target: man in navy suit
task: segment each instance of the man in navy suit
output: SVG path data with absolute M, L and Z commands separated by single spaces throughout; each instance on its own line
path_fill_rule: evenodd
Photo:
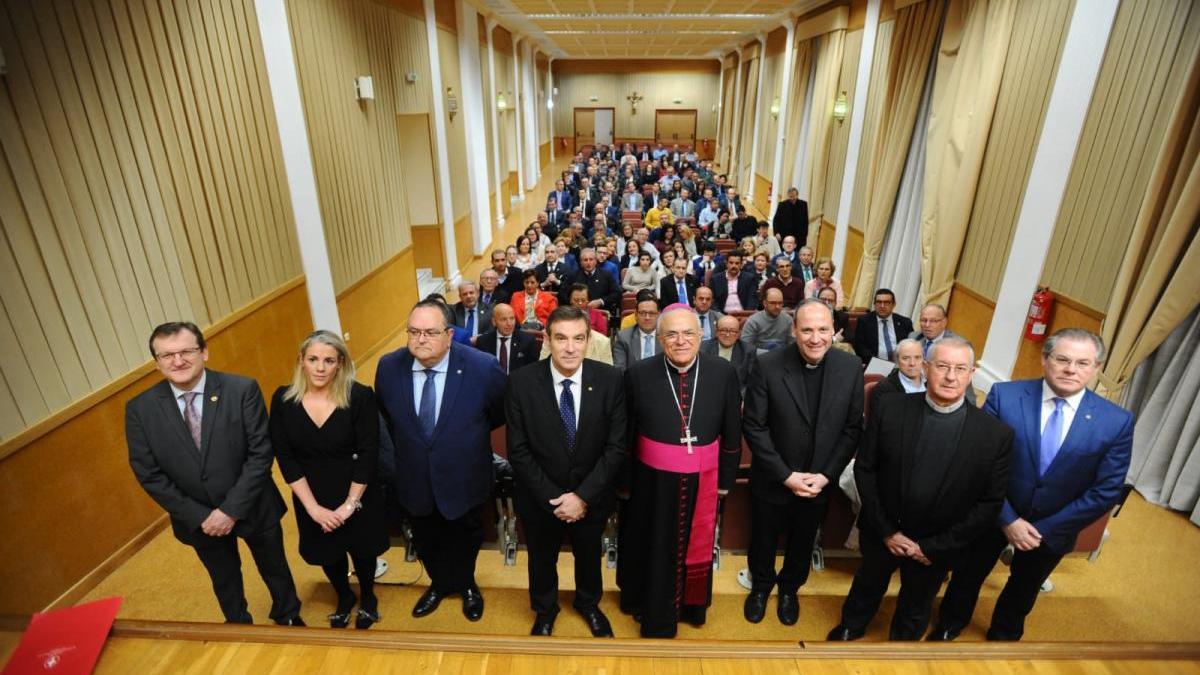
M 983 408 L 1016 430 L 1007 494 L 997 527 L 975 541 L 953 572 L 931 640 L 953 640 L 970 621 L 982 585 L 1003 549 L 1010 543 L 1015 549 L 1007 582 L 998 599 L 987 634 L 989 640 L 1020 640 L 1026 617 L 1033 608 L 1040 588 L 1063 556 L 1073 550 L 1078 533 L 1108 511 L 1118 502 L 1130 464 L 1134 422 L 1133 414 L 1085 388 L 1102 363 L 1106 352 L 1099 336 L 1079 328 L 1059 330 L 1045 341 L 1042 352 L 1043 379 L 994 384 Z
M 475 348 L 495 357 L 502 370 L 507 374 L 537 361 L 539 356 L 539 348 L 533 335 L 517 329 L 516 317 L 511 306 L 500 302 L 492 311 L 493 328 L 479 335 L 475 343 Z
M 490 432 L 504 423 L 503 396 L 507 379 L 494 358 L 468 346 L 452 343 L 450 322 L 444 307 L 427 300 L 416 304 L 408 318 L 408 346 L 384 356 L 379 363 L 374 386 L 395 448 L 396 492 L 399 503 L 410 514 L 416 550 L 432 582 L 412 611 L 417 618 L 433 612 L 446 595 L 462 594 L 464 614 L 472 622 L 482 617 L 483 598 L 474 579 L 475 561 L 483 540 L 482 505 L 494 490 Z

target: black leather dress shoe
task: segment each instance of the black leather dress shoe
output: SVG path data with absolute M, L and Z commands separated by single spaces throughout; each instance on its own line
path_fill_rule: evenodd
M 926 636 L 926 641 L 953 641 L 959 636 L 960 631 L 955 629 L 935 629 Z
M 799 615 L 799 611 L 798 598 L 796 594 L 790 594 L 780 593 L 777 598 L 777 616 L 780 622 L 784 625 L 790 626 L 797 623 Z
M 593 608 L 588 610 L 580 610 L 580 614 L 584 619 L 593 637 L 614 637 L 610 622 L 602 611 L 598 608 Z
M 278 625 L 285 626 L 295 626 L 302 627 L 306 626 L 306 624 L 301 617 L 298 615 L 286 620 L 277 622 Z
M 547 616 L 539 614 L 536 617 L 530 633 L 531 636 L 551 636 L 553 631 L 556 615 Z
M 765 591 L 751 591 L 744 602 L 744 617 L 748 622 L 757 624 L 764 619 L 769 593 Z
M 462 594 L 463 603 L 462 608 L 463 613 L 466 618 L 471 621 L 477 621 L 481 619 L 484 609 L 484 600 L 480 590 L 476 587 L 466 589 Z
M 857 640 L 864 636 L 865 631 L 860 629 L 852 629 L 840 624 L 830 631 L 826 638 L 827 641 L 852 641 Z
M 418 600 L 412 611 L 412 616 L 420 618 L 430 614 L 437 609 L 444 596 L 430 586 Z
M 372 625 L 380 620 L 380 616 L 378 612 L 374 612 L 359 608 L 355 623 L 355 629 L 368 629 Z

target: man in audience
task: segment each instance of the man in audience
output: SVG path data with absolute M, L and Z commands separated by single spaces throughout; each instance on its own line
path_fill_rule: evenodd
M 732 224 L 732 232 L 731 236 L 735 242 L 739 243 L 745 238 L 754 235 L 758 228 L 758 222 L 754 217 L 747 214 L 746 210 L 739 205 L 735 207 L 727 205 L 726 208 L 731 214 L 736 214 Z
M 741 324 L 736 317 L 722 315 L 716 324 L 715 338 L 706 340 L 701 343 L 701 353 L 715 355 L 729 362 L 735 367 L 740 385 L 740 391 L 744 394 L 752 362 L 756 355 L 744 346 L 740 339 L 741 333 Z
M 497 249 L 491 252 L 491 263 L 497 279 L 497 285 L 490 304 L 507 302 L 512 295 L 521 291 L 522 283 L 519 270 L 509 270 L 506 251 Z
M 711 197 L 703 202 L 703 206 L 697 218 L 697 224 L 703 231 L 715 234 L 715 229 L 713 226 L 718 220 L 721 209 L 718 202 L 715 197 Z
M 596 247 L 597 263 L 597 268 L 608 273 L 612 278 L 617 286 L 620 287 L 620 270 L 617 264 L 611 257 L 613 239 L 605 239 L 601 242 L 598 242 Z
M 815 252 L 813 248 L 808 246 L 802 246 L 798 252 L 799 265 L 794 270 L 795 275 L 805 284 L 812 280 L 816 275 L 815 266 Z
M 660 197 L 657 202 L 657 206 L 652 208 L 647 211 L 644 221 L 645 226 L 652 231 L 656 230 L 665 224 L 674 224 L 675 220 L 675 216 L 670 210 L 668 205 L 669 203 L 667 197 Z
M 701 340 L 709 340 L 715 336 L 717 323 L 723 315 L 720 311 L 713 309 L 713 291 L 709 287 L 701 286 L 696 289 L 694 297 L 694 307 L 701 325 L 702 333 Z
M 536 614 L 531 635 L 550 636 L 559 610 L 557 560 L 564 537 L 570 542 L 574 559 L 575 597 L 573 603 L 595 637 L 613 637 L 611 625 L 599 606 L 603 585 L 601 570 L 601 538 L 609 515 L 617 504 L 613 484 L 626 459 L 626 409 L 622 373 L 608 365 L 584 359 L 590 331 L 587 314 L 575 307 L 556 308 L 548 318 L 546 332 L 551 358 L 512 375 L 506 395 L 507 452 L 516 480 L 515 503 L 527 541 L 530 603 Z M 546 400 L 558 400 L 559 415 L 548 414 Z
M 787 258 L 778 258 L 774 265 L 777 274 L 765 282 L 760 288 L 760 295 L 765 296 L 766 291 L 772 289 L 780 291 L 784 300 L 784 305 L 789 309 L 794 309 L 804 298 L 804 284 L 792 275 L 792 264 Z
M 695 278 L 688 274 L 688 261 L 680 259 L 676 259 L 671 266 L 672 275 L 661 278 L 659 286 L 659 298 L 660 306 L 665 307 L 671 304 L 680 303 L 690 306 L 694 305 L 694 298 L 698 283 Z
M 807 242 L 809 223 L 808 206 L 806 201 L 800 200 L 797 188 L 793 187 L 788 190 L 786 199 L 779 203 L 773 219 L 773 228 L 776 235 L 782 239 L 790 237 L 801 246 Z
M 504 423 L 503 400 L 506 379 L 495 359 L 469 347 L 452 343 L 447 313 L 436 302 L 418 302 L 408 317 L 408 346 L 381 357 L 374 382 L 380 409 L 394 443 L 395 493 L 400 504 L 410 515 L 415 547 L 431 582 L 413 609 L 413 616 L 422 617 L 434 612 L 447 595 L 462 594 L 462 611 L 469 621 L 481 619 L 485 603 L 474 578 L 475 562 L 483 540 L 482 505 L 491 496 L 494 484 L 490 432 Z
M 548 198 L 546 208 L 537 214 L 538 223 L 544 221 L 542 228 L 546 236 L 553 239 L 557 234 L 566 222 L 569 210 L 559 209 L 557 200 L 553 196 Z
M 756 251 L 761 250 L 766 250 L 773 260 L 782 251 L 779 240 L 770 234 L 767 221 L 757 221 L 757 232 L 751 237 Z
M 732 249 L 726 254 L 724 269 L 713 275 L 710 282 L 714 304 L 725 313 L 754 310 L 757 305 L 757 285 L 752 274 L 743 273 L 744 257 L 738 249 Z
M 930 303 L 922 307 L 919 316 L 920 332 L 914 332 L 910 336 L 921 344 L 925 359 L 928 360 L 932 345 L 943 339 L 951 337 L 959 337 L 955 333 L 947 329 L 947 314 L 944 306 L 936 303 Z
M 632 211 L 643 212 L 643 197 L 640 191 L 637 191 L 633 183 L 627 183 L 621 201 L 621 209 L 625 211 Z
M 781 251 L 773 257 L 772 262 L 774 264 L 781 260 L 788 260 L 792 265 L 793 272 L 796 271 L 799 265 L 799 257 L 796 248 L 797 248 L 796 239 L 790 235 L 782 238 L 782 244 Z
M 715 223 L 712 224 L 709 234 L 714 239 L 732 239 L 732 222 L 728 211 L 718 207 L 718 214 Z
M 763 309 L 748 318 L 743 327 L 741 339 L 750 352 L 756 354 L 768 352 L 791 344 L 795 341 L 791 316 L 783 311 L 784 303 L 781 291 L 777 288 L 766 289 L 763 304 Z
M 479 279 L 479 298 L 478 303 L 482 306 L 490 307 L 498 301 L 496 290 L 499 284 L 497 275 L 494 269 L 488 268 L 480 272 Z
M 570 210 L 574 205 L 574 203 L 571 192 L 566 189 L 563 180 L 559 180 L 555 182 L 555 189 L 547 195 L 547 201 L 553 200 L 557 211 L 565 212 Z
M 679 304 L 667 308 L 658 321 L 658 338 L 664 354 L 639 361 L 626 370 L 627 402 L 629 413 L 630 445 L 637 448 L 636 461 L 632 462 L 630 499 L 621 519 L 617 576 L 622 611 L 639 618 L 643 637 L 674 638 L 680 619 L 694 626 L 704 625 L 712 594 L 713 560 L 718 493 L 733 487 L 741 452 L 739 383 L 732 364 L 715 356 L 699 354 L 700 328 L 693 309 Z M 664 399 L 664 389 L 672 394 Z
M 798 591 L 807 581 L 816 533 L 825 515 L 830 492 L 858 447 L 863 421 L 863 377 L 860 362 L 848 353 L 833 349 L 834 324 L 832 311 L 819 301 L 805 300 L 796 310 L 794 324 L 796 348 L 782 348 L 758 359 L 751 370 L 746 393 L 743 428 L 752 456 L 750 484 L 752 503 L 751 538 L 748 556 L 753 589 L 744 602 L 744 617 L 753 624 L 763 620 L 770 592 L 778 585 L 777 616 L 783 625 L 794 625 L 799 618 Z M 776 547 L 782 533 L 785 538 L 785 560 L 777 575 L 775 568 Z
M 280 520 L 287 509 L 271 476 L 273 454 L 268 434 L 267 410 L 257 383 L 249 378 L 205 369 L 209 353 L 201 330 L 190 322 L 161 323 L 150 333 L 149 348 L 156 366 L 165 379 L 127 402 L 125 412 L 125 428 L 130 466 L 146 493 L 168 513 L 175 539 L 193 548 L 209 575 L 225 622 L 252 624 L 245 597 L 237 539 L 245 540 L 271 597 L 270 618 L 280 625 L 305 625 L 300 616 L 301 606 L 285 554 Z
M 694 218 L 696 214 L 695 205 L 690 196 L 690 192 L 687 188 L 683 188 L 680 192 L 679 196 L 670 203 L 670 210 L 675 218 Z
M 645 227 L 641 227 L 635 230 L 635 237 L 639 244 L 639 250 L 649 252 L 653 260 L 657 262 L 661 254 L 655 246 L 649 242 L 650 236 L 650 230 Z
M 618 332 L 612 344 L 613 354 L 613 365 L 622 370 L 627 369 L 630 365 L 657 353 L 657 325 L 660 312 L 655 295 L 651 290 L 642 290 L 637 295 L 635 325 Z
M 862 560 L 842 609 L 840 623 L 826 636 L 831 642 L 860 639 L 877 611 L 894 571 L 901 570 L 901 587 L 889 633 L 889 640 L 919 640 L 928 626 L 933 600 L 948 570 L 972 542 L 993 526 L 1004 499 L 1013 439 L 1012 428 L 964 402 L 974 368 L 974 353 L 969 341 L 950 337 L 935 344 L 925 365 L 927 389 L 924 393 L 882 396 L 872 413 L 865 437 L 855 461 L 855 478 L 862 505 L 858 520 Z
M 744 212 L 745 210 L 738 194 L 737 188 L 733 186 L 727 187 L 725 192 L 727 207 L 731 212 Z
M 912 320 L 894 312 L 896 302 L 894 293 L 890 289 L 881 288 L 876 291 L 874 298 L 874 309 L 859 317 L 856 326 L 854 341 L 854 349 L 864 364 L 868 364 L 873 357 L 894 362 L 898 343 L 913 332 Z
M 555 244 L 546 247 L 544 255 L 544 261 L 535 268 L 540 287 L 544 290 L 559 295 L 563 283 L 571 274 L 567 265 L 558 259 L 558 248 Z
M 881 381 L 872 390 L 869 409 L 874 410 L 878 399 L 884 395 L 895 393 L 916 393 L 925 391 L 924 361 L 922 346 L 915 340 L 906 337 L 898 343 L 895 349 L 896 367 Z M 969 392 L 964 398 L 968 404 L 972 404 L 973 393 Z
M 475 283 L 465 279 L 458 286 L 459 301 L 452 306 L 455 318 L 454 325 L 463 329 L 469 338 L 474 338 L 480 334 L 488 331 L 491 327 L 492 306 L 488 305 L 482 305 L 478 302 L 479 298 L 479 292 Z
M 1040 588 L 1065 554 L 1073 549 L 1078 533 L 1118 503 L 1130 465 L 1134 415 L 1086 389 L 1086 385 L 1099 370 L 1106 354 L 1100 337 L 1084 329 L 1070 328 L 1057 331 L 1044 342 L 1042 352 L 1043 378 L 993 384 L 982 409 L 1016 430 L 1011 471 L 999 516 L 970 547 L 955 568 L 940 609 L 938 623 L 929 640 L 953 640 L 969 623 L 982 585 L 1006 545 L 1014 548 L 1008 578 L 997 600 L 987 635 L 988 640 L 1018 641 L 1023 636 L 1025 619 L 1034 607 Z
M 589 306 L 604 311 L 611 316 L 613 312 L 619 309 L 621 293 L 620 285 L 614 281 L 610 272 L 598 269 L 598 257 L 594 248 L 583 248 L 580 254 L 580 271 L 573 277 L 572 284 L 581 284 L 587 288 L 589 301 Z M 560 297 L 560 304 L 569 304 L 570 298 L 568 294 L 566 297 Z
M 539 357 L 535 338 L 531 335 L 516 329 L 517 323 L 513 308 L 509 304 L 499 303 L 493 308 L 492 315 L 493 329 L 478 336 L 475 345 L 477 349 L 492 355 L 498 360 L 501 370 L 506 374 L 535 362 Z

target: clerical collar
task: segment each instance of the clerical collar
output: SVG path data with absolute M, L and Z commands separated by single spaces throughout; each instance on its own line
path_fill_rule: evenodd
M 927 393 L 925 397 L 925 400 L 928 406 L 934 411 L 941 414 L 947 414 L 952 413 L 959 409 L 964 403 L 965 399 L 961 398 L 954 403 L 948 406 L 942 406 L 935 403 Z
M 823 356 L 821 360 L 814 364 L 807 361 L 802 354 L 801 360 L 805 368 L 809 370 L 815 370 L 819 368 L 823 365 L 824 358 Z
M 686 374 L 696 362 L 698 358 L 698 355 L 690 362 L 686 366 L 682 367 L 676 365 L 663 355 L 668 366 L 675 369 L 680 375 Z

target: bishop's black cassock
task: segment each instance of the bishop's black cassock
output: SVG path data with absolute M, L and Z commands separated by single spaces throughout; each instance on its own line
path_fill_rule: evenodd
M 632 463 L 631 496 L 620 522 L 617 580 L 621 591 L 621 611 L 641 617 L 642 637 L 674 637 L 679 619 L 698 626 L 704 622 L 707 607 L 711 604 L 713 548 L 717 510 L 717 491 L 733 487 L 741 452 L 740 425 L 740 389 L 733 365 L 714 355 L 701 354 L 682 375 L 662 354 L 641 360 L 627 370 L 626 379 Z

